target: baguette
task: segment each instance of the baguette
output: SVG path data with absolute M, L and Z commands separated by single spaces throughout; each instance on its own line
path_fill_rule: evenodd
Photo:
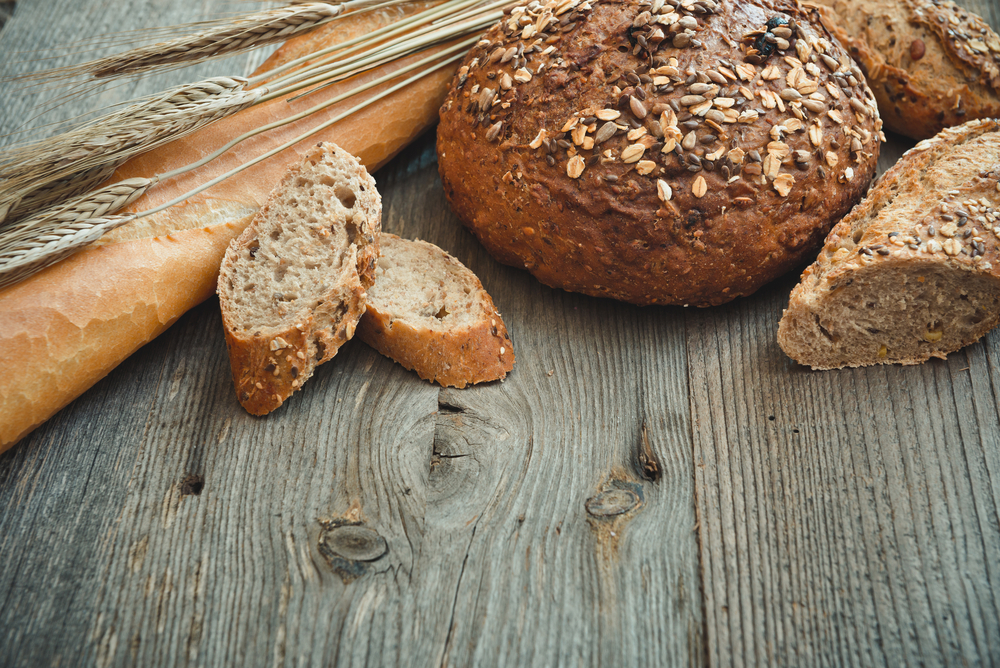
M 381 202 L 374 180 L 354 158 L 334 145 L 321 143 L 284 177 L 244 232 L 230 244 L 222 263 L 218 285 L 225 336 L 238 400 L 250 414 L 263 415 L 276 409 L 311 376 L 315 367 L 333 358 L 343 343 L 350 339 L 365 308 L 366 290 L 373 284 L 379 249 Z
M 445 67 L 244 172 L 175 207 L 120 228 L 82 252 L 0 292 L 0 430 L 1 453 L 109 373 L 130 354 L 160 334 L 182 314 L 214 293 L 220 262 L 230 242 L 242 232 L 283 172 L 318 141 L 334 141 L 373 172 L 423 131 L 433 125 L 454 69 Z M 113 178 L 153 175 L 197 160 L 238 134 L 340 94 L 359 80 L 372 80 L 427 54 L 418 54 L 384 65 L 345 83 L 334 84 L 293 104 L 280 99 L 254 107 L 126 163 Z M 285 142 L 362 99 L 384 89 L 380 87 L 302 121 L 258 135 L 207 166 L 163 183 L 132 204 L 131 210 L 142 210 L 173 198 L 237 164 Z M 315 51 L 317 44 L 328 43 L 335 32 L 339 41 L 365 33 L 400 17 L 401 8 L 383 8 L 344 18 L 286 43 L 259 71 Z M 406 12 L 422 8 L 418 2 Z
M 794 288 L 778 329 L 778 343 L 795 361 L 818 370 L 889 363 L 914 364 L 945 355 L 977 340 L 1000 322 L 1000 262 L 997 236 L 1000 232 L 1000 121 L 984 120 L 945 130 L 934 138 L 921 142 L 888 171 L 863 202 L 832 230 L 817 261 L 805 270 L 800 283 Z
M 810 0 L 823 7 L 824 23 L 847 48 L 864 72 L 877 100 L 881 117 L 887 129 L 916 139 L 925 139 L 945 128 L 972 120 L 1000 115 L 1000 38 L 981 17 L 950 2 L 939 0 Z
M 420 378 L 446 386 L 463 388 L 468 385 L 504 378 L 515 362 L 512 344 L 503 320 L 477 277 L 459 261 L 435 245 L 421 241 L 409 241 L 390 234 L 383 234 L 381 238 L 382 256 L 379 261 L 375 283 L 368 295 L 367 309 L 357 329 L 359 338 L 383 354 L 418 374 Z

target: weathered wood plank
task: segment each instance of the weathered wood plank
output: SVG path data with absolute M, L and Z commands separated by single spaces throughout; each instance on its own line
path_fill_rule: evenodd
M 430 136 L 381 178 L 389 229 L 414 232 L 449 247 L 478 271 L 500 304 L 509 303 L 505 317 L 518 345 L 519 364 L 507 382 L 469 390 L 440 392 L 356 343 L 346 348 L 280 413 L 260 421 L 245 415 L 232 398 L 216 314 L 195 339 L 215 336 L 215 357 L 194 355 L 197 378 L 178 370 L 174 390 L 159 389 L 122 516 L 135 519 L 119 524 L 98 589 L 93 655 L 100 664 L 127 661 L 129 647 L 140 664 L 159 656 L 213 664 L 228 656 L 253 665 L 260 657 L 348 665 L 510 664 L 524 665 L 700 662 L 701 628 L 683 357 L 682 330 L 673 312 L 656 313 L 548 290 L 525 275 L 496 265 L 442 210 Z M 318 522 L 360 522 L 386 540 L 387 554 L 371 564 L 326 560 L 316 546 L 322 527 Z M 606 518 L 587 515 L 586 502 L 607 488 L 642 500 L 633 511 Z M 191 346 L 181 344 L 167 356 L 166 368 L 190 369 Z M 204 476 L 200 496 L 182 492 L 191 475 Z
M 687 314 L 687 339 L 708 656 L 710 665 L 983 665 L 1000 662 L 1000 528 L 997 506 L 1000 495 L 1000 432 L 996 369 L 1000 355 L 1000 336 L 996 332 L 945 361 L 936 360 L 919 367 L 895 367 L 813 373 L 794 364 L 777 347 L 774 331 L 795 280 L 789 277 L 734 305 Z M 912 142 L 892 136 L 879 157 L 880 172 L 891 166 Z M 996 3 L 965 3 L 998 26 Z

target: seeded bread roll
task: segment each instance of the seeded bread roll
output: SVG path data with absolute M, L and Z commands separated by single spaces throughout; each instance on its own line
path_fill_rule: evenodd
M 635 2 L 556 0 L 516 7 L 471 50 L 441 110 L 438 138 L 439 169 L 453 210 L 499 261 L 528 269 L 546 285 L 643 304 L 719 304 L 750 292 L 811 257 L 832 225 L 864 194 L 876 168 L 881 126 L 874 99 L 858 68 L 809 12 L 781 0 L 721 3 L 711 0 Z
M 315 367 L 333 358 L 343 343 L 352 338 L 365 306 L 366 291 L 373 283 L 379 248 L 381 201 L 374 180 L 354 157 L 330 143 L 321 143 L 285 175 L 245 231 L 230 244 L 219 272 L 218 287 L 223 323 L 238 400 L 252 415 L 263 415 L 276 409 L 311 376 Z
M 976 119 L 1000 115 L 1000 38 L 981 17 L 952 3 L 939 0 L 811 0 L 829 9 L 822 14 L 826 23 L 862 68 L 876 97 L 881 116 L 888 129 L 916 139 L 929 138 L 944 128 Z
M 985 119 L 948 129 L 908 151 L 862 202 L 831 233 L 817 261 L 804 272 L 778 327 L 778 342 L 786 353 L 798 362 L 819 369 L 865 366 L 882 363 L 918 364 L 932 357 L 942 357 L 977 340 L 1000 322 L 1000 262 L 997 237 L 1000 233 L 1000 122 Z
M 504 378 L 514 365 L 514 352 L 506 327 L 491 298 L 475 275 L 459 261 L 435 245 L 426 242 L 405 240 L 390 234 L 382 234 L 380 240 L 381 253 L 374 283 L 368 294 L 367 309 L 358 326 L 358 336 L 378 351 L 418 374 L 421 378 L 447 386 L 463 388 L 468 385 Z

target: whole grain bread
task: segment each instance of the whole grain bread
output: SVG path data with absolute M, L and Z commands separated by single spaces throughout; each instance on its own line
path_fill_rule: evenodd
M 422 241 L 411 241 L 386 233 L 381 235 L 381 252 L 374 284 L 368 293 L 367 309 L 357 329 L 358 336 L 381 353 L 393 359 L 422 378 L 446 386 L 463 388 L 468 385 L 501 379 L 512 369 L 515 359 L 512 344 L 505 325 L 491 298 L 475 275 L 455 258 L 433 244 Z
M 861 66 L 876 97 L 882 119 L 888 129 L 916 139 L 929 138 L 944 128 L 972 120 L 1000 115 L 1000 38 L 981 17 L 950 2 L 939 0 L 811 0 L 825 8 L 823 20 Z
M 861 198 L 874 174 L 881 128 L 874 98 L 861 72 L 813 13 L 781 0 L 615 2 L 611 0 L 556 0 L 515 7 L 470 51 L 441 110 L 438 138 L 439 167 L 445 191 L 456 214 L 499 261 L 527 269 L 546 285 L 643 304 L 718 304 L 749 293 L 814 255 L 831 226 Z
M 379 251 L 381 200 L 371 176 L 357 160 L 334 144 L 320 144 L 283 178 L 245 231 L 229 246 L 221 268 L 217 286 L 237 398 L 251 414 L 263 415 L 277 408 L 311 376 L 315 367 L 331 359 L 352 335 L 365 308 L 366 291 L 372 284 Z
M 831 233 L 817 261 L 803 272 L 778 327 L 778 341 L 784 351 L 797 362 L 819 369 L 865 366 L 882 363 L 918 364 L 932 357 L 942 357 L 979 339 L 1000 321 L 1000 262 L 997 237 L 1000 233 L 1000 121 L 983 120 L 948 129 L 908 151 L 867 196 Z

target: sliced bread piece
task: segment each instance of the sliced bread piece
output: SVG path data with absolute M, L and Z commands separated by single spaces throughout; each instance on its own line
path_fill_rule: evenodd
M 218 285 L 225 334 L 238 399 L 248 412 L 260 416 L 276 409 L 312 375 L 315 366 L 331 359 L 352 335 L 365 307 L 365 293 L 374 280 L 382 204 L 373 179 L 355 158 L 332 143 L 319 144 L 286 174 L 245 231 L 231 244 L 222 263 Z
M 367 310 L 358 327 L 359 338 L 424 379 L 446 386 L 462 388 L 467 385 L 504 378 L 512 368 L 515 360 L 510 338 L 504 323 L 478 278 L 456 259 L 435 245 L 426 242 L 405 240 L 390 234 L 381 234 L 381 251 L 375 283 L 369 292 Z
M 1000 261 L 997 236 L 1000 232 L 1000 121 L 984 120 L 948 129 L 914 147 L 887 173 L 860 204 L 832 230 L 817 261 L 804 271 L 778 327 L 778 343 L 792 359 L 816 369 L 865 366 L 881 363 L 917 364 L 935 356 L 940 358 L 979 339 L 1000 321 Z

